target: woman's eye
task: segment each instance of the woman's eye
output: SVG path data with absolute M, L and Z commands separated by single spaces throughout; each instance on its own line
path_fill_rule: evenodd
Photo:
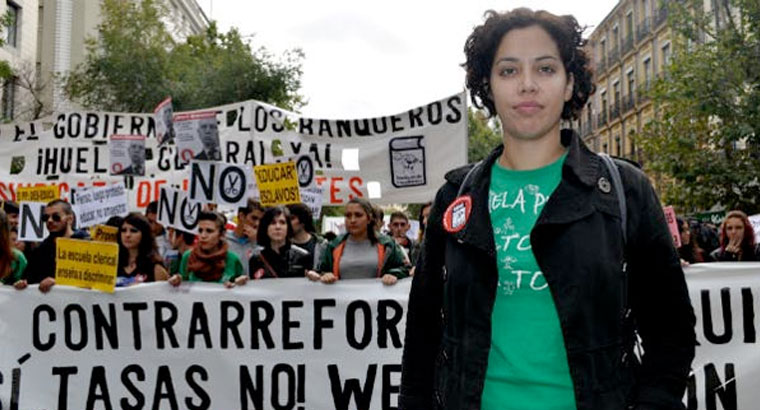
M 505 76 L 514 74 L 516 71 L 516 69 L 511 67 L 505 67 L 507 68 L 502 68 L 500 74 L 501 72 L 501 75 Z
M 539 70 L 544 73 L 554 73 L 555 71 L 554 67 L 550 66 L 541 66 Z

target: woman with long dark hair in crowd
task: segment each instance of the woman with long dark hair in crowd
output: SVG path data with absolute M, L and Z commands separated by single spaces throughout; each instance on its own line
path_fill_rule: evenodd
M 308 271 L 307 276 L 312 280 L 320 280 L 324 283 L 332 283 L 341 279 L 381 278 L 383 283 L 387 285 L 395 284 L 398 279 L 408 276 L 409 266 L 405 264 L 405 256 L 403 252 L 393 239 L 385 235 L 380 234 L 375 230 L 376 222 L 373 217 L 374 213 L 371 203 L 365 199 L 356 197 L 352 199 L 347 203 L 345 211 L 345 225 L 347 233 L 339 236 L 328 245 L 323 255 L 319 270 L 322 274 L 315 271 Z
M 149 220 L 140 213 L 129 213 L 119 226 L 119 233 L 116 238 L 119 246 L 119 261 L 116 286 L 122 287 L 140 283 L 166 280 L 168 276 L 166 268 L 162 265 L 162 260 L 157 251 Z
M 248 280 L 239 257 L 233 252 L 228 252 L 228 244 L 224 237 L 226 219 L 221 213 L 202 211 L 198 218 L 198 243 L 194 248 L 185 252 L 180 263 L 180 273 L 173 275 L 169 278 L 169 283 L 174 286 L 179 286 L 182 281 L 223 283 L 227 287 L 232 287 L 236 285 L 244 285 Z
M 291 224 L 289 209 L 283 206 L 277 206 L 266 210 L 259 223 L 257 235 L 257 244 L 263 248 L 251 257 L 249 263 L 250 276 L 254 279 L 292 277 L 303 277 L 306 270 L 310 268 L 312 263 L 310 253 L 292 243 L 293 231 Z
M 15 248 L 11 242 L 10 235 L 10 230 L 7 215 L 4 210 L 0 210 L 0 281 L 6 285 L 14 285 L 23 279 L 23 274 L 27 264 L 26 258 L 22 252 Z M 22 288 L 25 286 L 17 286 L 17 288 Z
M 755 234 L 751 224 L 747 216 L 744 212 L 737 210 L 731 210 L 726 216 L 720 228 L 720 246 L 711 253 L 712 260 L 717 261 L 756 261 L 760 260 L 760 249 L 755 242 Z
M 705 262 L 703 250 L 699 248 L 696 240 L 693 236 L 688 221 L 684 220 L 680 218 L 676 218 L 681 241 L 681 247 L 678 248 L 678 252 L 683 265 Z

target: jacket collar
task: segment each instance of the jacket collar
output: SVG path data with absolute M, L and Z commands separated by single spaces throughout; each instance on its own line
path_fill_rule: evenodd
M 591 211 L 590 195 L 578 196 L 578 194 L 590 191 L 597 183 L 602 165 L 600 158 L 589 150 L 573 130 L 565 129 L 561 131 L 561 143 L 568 148 L 568 153 L 562 168 L 562 180 L 559 186 L 550 199 L 536 223 L 559 223 L 572 221 L 586 215 Z M 466 243 L 485 251 L 492 257 L 496 255 L 492 224 L 488 205 L 491 169 L 503 151 L 503 145 L 499 145 L 481 162 L 451 171 L 446 176 L 447 180 L 460 187 L 458 196 L 470 195 L 472 202 L 472 210 L 464 228 L 453 235 L 461 243 Z M 554 207 L 556 212 L 546 213 L 551 203 L 572 205 L 568 207 Z

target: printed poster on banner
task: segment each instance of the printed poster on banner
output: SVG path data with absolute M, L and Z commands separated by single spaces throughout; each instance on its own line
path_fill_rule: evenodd
M 110 170 L 111 175 L 119 175 L 144 176 L 146 171 L 146 159 L 145 136 L 137 135 L 112 135 L 109 140 Z
M 663 208 L 665 216 L 666 221 L 668 225 L 674 243 L 676 248 L 681 247 L 681 241 L 678 224 L 676 218 L 676 214 L 672 206 L 667 206 Z
M 119 233 L 119 227 L 98 224 L 94 226 L 90 229 L 90 235 L 93 241 L 104 242 L 110 242 L 117 243 L 117 236 Z
M 43 186 L 21 187 L 16 190 L 16 202 L 39 202 L 46 203 L 60 198 L 60 192 L 57 185 L 53 184 L 54 185 Z
M 158 202 L 158 222 L 166 227 L 171 227 L 181 231 L 197 234 L 198 217 L 202 209 L 202 204 L 199 202 L 192 201 L 187 193 L 183 191 L 168 187 L 161 187 L 161 193 Z
M 198 112 L 179 114 L 174 117 L 174 124 L 176 136 L 176 144 L 181 161 L 187 163 L 194 159 L 197 160 L 221 161 L 220 139 L 215 111 L 205 111 L 203 112 Z
M 160 146 L 174 142 L 175 132 L 173 122 L 173 109 L 171 97 L 168 97 L 157 106 L 154 111 L 154 119 L 156 126 L 156 137 L 158 145 Z
M 190 166 L 190 179 L 189 194 L 191 201 L 205 203 L 214 203 L 222 208 L 235 209 L 246 206 L 248 198 L 254 197 L 256 187 L 252 167 L 228 164 L 222 162 L 200 161 L 193 160 Z
M 45 221 L 43 220 L 45 203 L 37 202 L 21 202 L 19 205 L 19 215 L 18 240 L 28 242 L 42 242 L 49 234 Z M 55 214 L 52 218 L 60 218 L 61 214 Z
M 299 180 L 295 162 L 291 161 L 280 163 L 257 166 L 254 168 L 254 172 L 259 193 L 260 202 L 264 206 L 269 206 L 293 204 L 301 202 Z
M 72 205 L 77 218 L 77 226 L 81 228 L 104 223 L 114 216 L 124 216 L 128 214 L 127 197 L 127 193 L 124 182 L 114 184 L 101 187 L 78 189 L 74 191 Z
M 312 218 L 316 220 L 320 218 L 323 201 L 323 188 L 318 186 L 313 185 L 308 187 L 300 189 L 301 202 L 308 206 L 310 209 L 312 214 Z
M 71 286 L 99 290 L 104 292 L 113 293 L 115 288 L 118 264 L 119 250 L 118 244 L 65 238 L 56 238 L 56 264 L 55 279 L 57 285 Z
M 372 197 L 373 203 L 383 204 L 402 203 L 424 203 L 432 200 L 438 188 L 444 184 L 444 176 L 448 171 L 466 163 L 467 143 L 467 110 L 465 93 L 460 93 L 401 113 L 381 117 L 338 120 L 309 118 L 260 102 L 254 102 L 252 128 L 256 147 L 263 150 L 261 163 L 268 164 L 307 154 L 313 159 L 314 169 L 320 172 L 315 177 L 317 184 L 324 188 L 324 205 L 343 205 L 354 196 Z

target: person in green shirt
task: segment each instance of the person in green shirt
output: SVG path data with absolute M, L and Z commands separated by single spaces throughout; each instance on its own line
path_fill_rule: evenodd
M 168 281 L 173 286 L 179 286 L 182 281 L 199 282 L 211 282 L 222 283 L 229 288 L 239 285 L 245 285 L 249 279 L 244 273 L 244 268 L 238 256 L 233 252 L 228 252 L 228 245 L 224 235 L 226 219 L 222 214 L 215 212 L 201 212 L 198 218 L 198 245 L 183 254 L 180 264 L 180 272 L 171 276 Z
M 0 283 L 7 285 L 14 285 L 23 278 L 23 273 L 27 265 L 27 261 L 23 253 L 13 247 L 10 237 L 10 229 L 7 215 L 4 211 L 0 209 Z

